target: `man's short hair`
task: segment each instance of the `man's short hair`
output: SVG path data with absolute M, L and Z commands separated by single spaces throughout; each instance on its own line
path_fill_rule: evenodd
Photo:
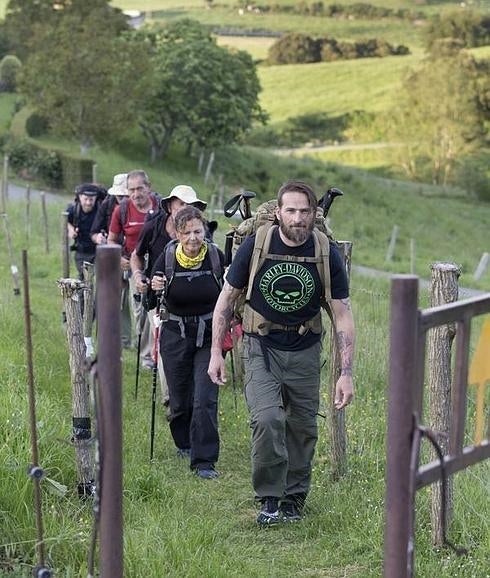
M 284 194 L 291 192 L 297 192 L 305 194 L 308 198 L 309 204 L 313 211 L 316 211 L 317 206 L 318 202 L 314 191 L 308 184 L 303 181 L 297 180 L 289 180 L 282 185 L 279 190 L 277 195 L 277 199 L 278 207 L 282 207 L 282 201 Z
M 143 170 L 138 169 L 130 171 L 127 175 L 127 183 L 131 177 L 132 178 L 136 177 L 141 178 L 146 186 L 150 186 L 150 180 L 147 174 L 144 170 Z

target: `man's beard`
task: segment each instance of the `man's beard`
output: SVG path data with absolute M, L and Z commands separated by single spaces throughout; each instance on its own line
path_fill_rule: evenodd
M 280 218 L 279 223 L 280 229 L 283 235 L 289 240 L 295 243 L 303 243 L 309 238 L 310 234 L 314 227 L 314 223 L 313 219 L 308 225 L 308 223 L 303 226 L 289 226 L 284 223 Z

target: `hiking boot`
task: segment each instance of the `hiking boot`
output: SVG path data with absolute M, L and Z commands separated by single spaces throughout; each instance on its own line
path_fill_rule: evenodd
M 215 479 L 219 477 L 219 473 L 213 468 L 205 468 L 201 469 L 197 468 L 195 472 L 197 476 L 203 479 Z
M 176 452 L 177 457 L 182 458 L 190 458 L 191 451 L 190 448 L 178 448 Z
M 258 525 L 264 527 L 277 524 L 280 522 L 279 511 L 279 502 L 278 498 L 274 497 L 266 497 L 261 499 L 261 508 L 256 520 Z
M 306 493 L 299 493 L 295 494 L 289 494 L 285 496 L 280 505 L 280 516 L 284 522 L 295 522 L 301 520 L 303 516 L 303 512 L 307 495 Z
M 287 501 L 289 502 L 281 502 L 280 507 L 280 514 L 282 521 L 287 522 L 296 522 L 302 520 L 302 513 L 300 509 L 296 503 Z

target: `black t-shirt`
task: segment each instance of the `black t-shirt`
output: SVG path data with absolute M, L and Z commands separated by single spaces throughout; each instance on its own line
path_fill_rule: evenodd
M 255 276 L 250 301 L 251 307 L 271 322 L 283 325 L 299 325 L 312 318 L 320 311 L 322 287 L 317 265 L 312 263 L 267 259 Z M 255 239 L 253 234 L 240 246 L 226 275 L 227 283 L 240 290 L 248 285 L 249 270 Z M 265 345 L 284 350 L 299 350 L 308 348 L 320 339 L 320 335 L 311 332 L 301 335 L 297 332 L 272 330 L 268 335 L 262 338 Z M 348 281 L 344 265 L 337 247 L 331 242 L 329 259 L 330 269 L 332 299 L 346 299 L 349 294 Z M 315 256 L 314 240 L 312 236 L 302 245 L 298 247 L 286 246 L 281 239 L 277 228 L 273 233 L 269 249 L 271 255 Z
M 77 252 L 90 253 L 95 255 L 96 247 L 92 241 L 90 235 L 92 226 L 98 210 L 97 205 L 88 213 L 84 213 L 80 205 L 78 208 L 76 202 L 67 207 L 68 217 L 68 222 L 76 228 L 78 228 L 78 234 L 76 238 Z

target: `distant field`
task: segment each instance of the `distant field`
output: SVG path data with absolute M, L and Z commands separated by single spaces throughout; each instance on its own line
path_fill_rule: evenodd
M 268 37 L 256 37 L 234 36 L 217 36 L 217 41 L 218 45 L 232 48 L 249 52 L 254 59 L 259 60 L 267 59 L 269 49 L 276 39 Z
M 263 91 L 261 95 L 261 104 L 271 116 L 271 123 L 281 122 L 300 115 L 318 112 L 324 112 L 334 115 L 342 114 L 361 109 L 374 112 L 384 110 L 394 102 L 403 72 L 409 67 L 417 66 L 422 54 L 400 57 L 375 58 L 304 65 L 259 66 L 259 75 Z

